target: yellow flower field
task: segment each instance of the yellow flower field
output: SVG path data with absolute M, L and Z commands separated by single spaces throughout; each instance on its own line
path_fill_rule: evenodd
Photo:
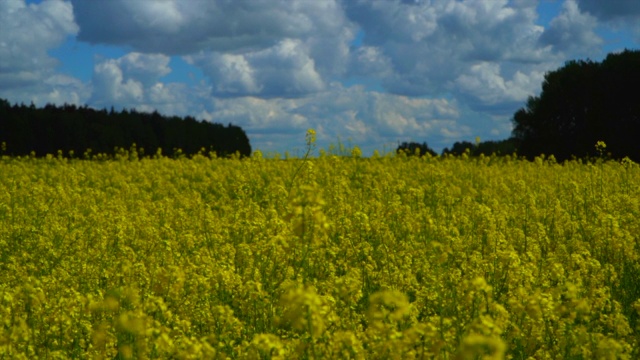
M 629 161 L 569 162 L 561 165 L 543 157 L 531 162 L 505 157 L 458 158 L 393 156 L 361 157 L 356 147 L 350 156 L 327 155 L 284 160 L 262 158 L 259 152 L 247 159 L 222 159 L 201 155 L 191 158 L 138 158 L 134 151 L 121 153 L 116 159 L 3 158 L 0 163 L 0 359 L 64 358 L 293 359 L 299 358 L 418 359 L 545 359 L 640 358 L 640 166 Z

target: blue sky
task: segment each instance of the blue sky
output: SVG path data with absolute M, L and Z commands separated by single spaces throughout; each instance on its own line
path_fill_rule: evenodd
M 511 117 L 530 95 L 538 95 L 545 72 L 556 69 L 570 59 L 602 59 L 609 52 L 638 48 L 640 37 L 640 1 L 624 0 L 242 0 L 230 1 L 174 0 L 0 0 L 0 97 L 16 102 L 87 104 L 97 108 L 133 108 L 239 125 L 248 133 L 253 148 L 268 152 L 296 151 L 303 147 L 305 129 L 315 128 L 321 148 L 338 141 L 359 145 L 365 152 L 394 149 L 402 141 L 426 142 L 438 151 L 459 141 L 507 139 L 511 130 Z

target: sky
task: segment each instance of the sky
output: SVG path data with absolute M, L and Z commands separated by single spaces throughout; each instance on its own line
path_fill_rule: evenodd
M 557 69 L 570 59 L 602 60 L 608 53 L 640 47 L 640 0 L 122 0 L 0 0 L 0 97 L 14 103 L 87 105 L 96 108 L 135 109 L 235 125 L 244 128 L 253 148 L 266 153 L 303 152 L 306 129 L 316 129 L 319 149 L 332 145 L 359 146 L 365 154 L 393 151 L 401 142 L 425 142 L 438 152 L 457 141 L 498 140 L 510 137 L 514 112 L 525 105 L 528 96 L 539 95 L 545 73 Z

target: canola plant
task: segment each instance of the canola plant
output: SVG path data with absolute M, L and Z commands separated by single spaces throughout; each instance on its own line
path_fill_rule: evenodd
M 212 156 L 138 158 L 133 148 L 113 158 L 94 156 L 92 161 L 51 156 L 42 159 L 5 157 L 0 160 L 0 358 L 30 358 L 331 359 L 481 359 L 640 358 L 640 167 L 631 161 L 557 162 L 542 156 L 531 162 L 514 157 L 414 157 L 401 154 L 363 158 L 356 147 L 349 156 L 321 155 L 287 160 L 263 158 L 258 151 L 249 159 L 223 159 Z M 315 139 L 310 131 L 307 142 L 310 147 Z

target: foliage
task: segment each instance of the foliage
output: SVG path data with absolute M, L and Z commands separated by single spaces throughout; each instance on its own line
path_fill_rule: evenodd
M 514 125 L 513 136 L 520 141 L 519 154 L 524 155 L 531 159 L 540 154 L 552 154 L 559 160 L 569 159 L 573 156 L 581 158 L 595 156 L 593 145 L 600 140 L 612 145 L 607 149 L 614 158 L 628 157 L 635 161 L 640 161 L 640 149 L 637 145 L 637 139 L 640 134 L 640 104 L 638 100 L 640 79 L 640 51 L 626 50 L 620 53 L 609 54 L 601 63 L 585 60 L 567 62 L 561 69 L 546 73 L 540 96 L 529 98 L 525 107 L 516 112 L 513 119 Z
M 62 151 L 65 156 L 81 156 L 87 151 L 94 153 L 113 154 L 115 148 L 128 148 L 135 143 L 141 156 L 145 155 L 142 149 L 146 149 L 153 156 L 159 148 L 170 156 L 177 155 L 178 148 L 183 155 L 192 155 L 201 151 L 216 152 L 220 157 L 237 153 L 247 157 L 252 153 L 249 141 L 245 133 L 240 127 L 229 124 L 228 126 L 203 121 L 199 122 L 191 117 L 182 118 L 161 116 L 158 112 L 148 113 L 141 113 L 134 110 L 111 111 L 66 105 L 59 107 L 50 104 L 41 109 L 34 106 L 16 105 L 11 106 L 8 101 L 0 99 L 0 141 L 6 144 L 5 153 L 16 156 L 29 154 L 33 151 L 38 157 Z
M 407 155 L 412 156 L 416 155 L 417 156 L 425 156 L 423 155 L 437 156 L 437 153 L 428 146 L 426 142 L 423 142 L 422 144 L 414 142 L 402 142 L 396 150 L 396 153 L 404 153 Z
M 512 155 L 517 152 L 517 141 L 514 139 L 506 139 L 506 140 L 478 142 L 477 145 L 467 141 L 457 142 L 454 143 L 451 149 L 445 148 L 442 153 L 444 155 L 448 155 L 459 156 L 465 153 L 467 153 L 472 156 L 478 156 L 482 154 L 486 156 L 497 155 Z
M 304 359 L 313 358 L 387 359 L 434 358 L 639 358 L 640 292 L 640 166 L 628 160 L 620 162 L 600 160 L 587 165 L 572 160 L 562 164 L 540 157 L 531 162 L 496 156 L 427 157 L 390 156 L 363 158 L 354 150 L 352 156 L 275 160 L 263 158 L 259 152 L 250 158 L 222 159 L 202 156 L 139 158 L 124 151 L 116 158 L 98 161 L 50 157 L 0 158 L 0 358 L 179 358 Z M 308 146 L 313 146 L 313 133 L 308 133 Z M 599 144 L 601 151 L 612 145 Z

